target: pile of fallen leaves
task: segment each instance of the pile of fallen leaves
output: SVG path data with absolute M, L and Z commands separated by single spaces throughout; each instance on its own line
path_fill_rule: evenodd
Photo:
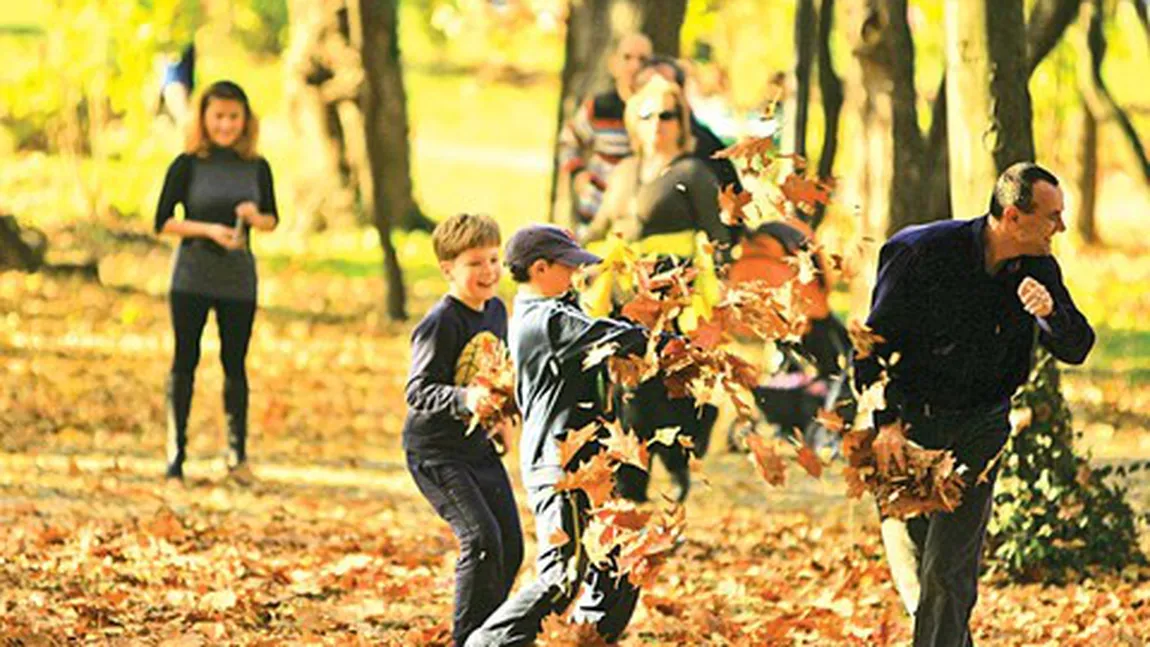
M 0 273 L 0 356 L 0 644 L 280 645 L 284 644 L 449 645 L 456 545 L 449 528 L 422 498 L 405 469 L 400 439 L 409 329 L 375 330 L 352 318 L 315 320 L 308 312 L 276 309 L 261 312 L 248 369 L 253 386 L 250 456 L 258 479 L 255 488 L 242 489 L 224 481 L 222 418 L 219 368 L 213 365 L 215 336 L 207 333 L 192 416 L 187 489 L 164 489 L 162 381 L 170 363 L 170 324 L 164 299 L 55 278 Z M 779 447 L 791 479 L 767 493 L 742 456 L 713 452 L 705 458 L 709 486 L 695 489 L 685 508 L 691 524 L 644 594 L 621 645 L 895 645 L 909 642 L 911 628 L 887 574 L 873 505 L 848 500 L 839 470 L 825 470 L 821 481 L 799 477 L 787 447 Z M 1150 640 L 1150 572 L 1143 569 L 1066 586 L 984 585 L 971 622 L 976 644 L 1081 646 L 1131 644 Z M 540 644 L 591 645 L 585 627 L 553 618 Z M 516 486 L 529 550 L 518 585 L 532 581 L 532 551 L 550 538 L 532 536 L 525 496 Z M 323 284 L 325 276 L 294 276 L 293 282 Z M 660 443 L 681 442 L 673 430 L 663 430 Z M 656 508 L 647 526 L 663 523 Z M 514 456 L 506 461 L 517 485 Z M 656 531 L 650 547 L 665 541 Z

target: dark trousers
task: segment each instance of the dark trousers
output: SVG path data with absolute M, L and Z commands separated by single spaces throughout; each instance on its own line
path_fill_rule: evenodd
M 976 482 L 988 463 L 998 454 L 1009 436 L 1009 405 L 1004 405 L 969 411 L 937 415 L 908 414 L 904 420 L 910 424 L 909 438 L 928 449 L 952 449 L 958 462 L 969 467 L 964 477 L 967 483 L 961 504 L 952 512 L 915 517 L 907 520 L 906 529 L 913 544 L 915 564 L 896 564 L 888 543 L 892 570 L 902 566 L 916 567 L 920 594 L 914 612 L 914 647 L 973 646 L 969 628 L 969 617 L 977 599 L 977 585 L 984 539 L 991 513 L 993 490 L 997 469 L 992 469 L 984 483 Z
M 511 589 L 523 559 L 522 530 L 511 484 L 504 466 L 494 454 L 489 460 L 478 462 L 439 460 L 423 460 L 408 453 L 408 467 L 419 489 L 441 517 L 449 523 L 460 545 L 460 555 L 456 564 L 456 578 L 453 638 L 456 645 L 463 645 L 469 636 L 506 598 Z
M 671 476 L 677 491 L 673 493 L 678 502 L 684 501 L 688 494 L 691 482 L 689 464 L 691 455 L 702 459 L 708 450 L 711 434 L 719 411 L 714 405 L 704 405 L 699 409 L 692 398 L 670 398 L 661 379 L 657 377 L 616 398 L 615 407 L 620 413 L 620 422 L 625 430 L 632 431 L 643 441 L 651 440 L 659 428 L 679 427 L 681 435 L 691 441 L 693 447 L 689 451 L 678 443 L 668 446 L 658 443 L 650 446 L 650 458 L 646 470 L 630 465 L 621 465 L 616 472 L 616 492 L 626 499 L 640 502 L 647 501 L 650 476 L 649 471 L 654 458 L 658 457 Z
M 256 309 L 255 301 L 225 299 L 173 291 L 169 299 L 175 338 L 175 353 L 167 388 L 168 426 L 167 458 L 169 476 L 181 476 L 183 463 L 186 457 L 186 432 L 192 397 L 195 371 L 200 359 L 202 334 L 210 310 L 215 309 L 220 341 L 220 357 L 225 374 L 223 398 L 228 430 L 229 455 L 228 464 L 233 467 L 246 461 L 247 412 L 249 392 L 245 365 Z
M 572 620 L 579 623 L 593 623 L 604 640 L 613 641 L 621 635 L 633 613 L 639 597 L 639 590 L 626 580 L 613 577 L 607 569 L 590 563 L 580 544 L 588 518 L 589 502 L 582 492 L 560 492 L 549 486 L 529 488 L 529 499 L 535 518 L 538 555 L 536 563 L 537 579 L 501 605 L 467 640 L 466 647 L 520 646 L 533 643 L 545 618 L 551 613 L 563 613 L 574 600 L 583 584 Z M 571 540 L 557 546 L 552 544 L 551 539 L 561 529 Z

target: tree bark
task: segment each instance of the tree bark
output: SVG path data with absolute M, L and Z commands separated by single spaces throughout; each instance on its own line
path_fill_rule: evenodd
M 908 225 L 937 220 L 939 215 L 927 212 L 922 208 L 920 187 L 924 179 L 925 144 L 918 124 L 917 95 L 915 84 L 915 50 L 907 19 L 907 0 L 885 0 L 887 26 L 886 43 L 891 63 L 892 132 L 894 148 L 890 219 L 887 229 L 888 237 Z
M 1037 0 L 1031 11 L 1030 17 L 1027 23 L 1026 36 L 1027 65 L 1031 74 L 1057 44 L 1068 27 L 1077 18 L 1081 0 Z
M 618 37 L 629 32 L 641 31 L 651 38 L 655 53 L 678 57 L 680 32 L 686 9 L 686 0 L 582 0 L 570 4 L 568 9 L 565 54 L 553 147 L 553 169 L 551 179 L 549 220 L 553 222 L 571 211 L 566 189 L 560 181 L 559 136 L 563 126 L 583 99 L 610 88 L 613 83 L 607 65 L 613 45 Z
M 646 0 L 642 4 L 643 18 L 640 30 L 651 38 L 654 51 L 659 54 L 678 58 L 680 54 L 680 31 L 686 14 L 687 0 Z
M 833 178 L 834 164 L 838 147 L 838 130 L 844 95 L 843 83 L 834 69 L 830 48 L 830 40 L 834 22 L 835 0 L 822 0 L 819 6 L 817 55 L 819 84 L 824 116 L 825 132 L 817 170 L 819 179 Z M 817 229 L 825 215 L 826 205 L 819 202 L 811 219 L 812 229 Z
M 992 69 L 988 42 L 988 7 L 980 0 L 947 0 L 945 8 L 946 54 L 946 76 L 949 159 L 949 178 L 952 212 L 964 216 L 977 214 L 985 210 L 987 195 L 997 176 L 993 152 Z
M 294 229 L 303 232 L 318 231 L 329 228 L 351 228 L 357 223 L 356 210 L 363 189 L 358 172 L 348 154 L 345 133 L 355 137 L 357 131 L 343 126 L 340 112 L 359 111 L 355 105 L 363 78 L 362 64 L 358 52 L 352 47 L 349 34 L 341 28 L 339 14 L 344 11 L 343 0 L 293 0 L 290 4 L 291 40 L 285 55 L 286 80 L 285 85 L 292 131 L 295 137 L 300 161 L 293 198 L 295 216 Z
M 1024 40 L 1016 37 L 1025 31 L 1021 0 L 984 0 L 980 2 L 965 0 L 948 0 L 946 5 L 948 105 L 951 196 L 952 209 L 955 214 L 972 215 L 985 212 L 987 201 L 999 173 L 1017 161 L 1034 161 L 1034 146 L 1031 128 L 1031 104 L 1027 81 L 1029 74 Z
M 1084 82 L 1080 83 L 1086 103 L 1095 120 L 1100 123 L 1108 121 L 1112 119 L 1116 120 L 1135 157 L 1145 183 L 1150 186 L 1150 162 L 1139 135 L 1129 117 L 1113 98 L 1102 76 L 1102 66 L 1106 51 L 1106 43 L 1103 28 L 1104 14 L 1101 0 L 1089 0 L 1081 5 L 1082 22 L 1087 25 L 1085 36 L 1085 46 L 1080 44 L 1079 61 L 1088 61 L 1088 65 L 1080 65 L 1079 73 Z
M 361 98 L 368 163 L 371 169 L 372 191 L 366 203 L 373 216 L 383 252 L 383 271 L 386 290 L 386 315 L 393 320 L 406 320 L 405 295 L 402 273 L 391 238 L 392 226 L 414 208 L 410 175 L 410 157 L 405 89 L 403 81 L 398 38 L 397 0 L 357 0 L 362 35 L 360 42 L 365 75 L 365 82 Z
M 816 57 L 816 38 L 817 26 L 814 0 L 799 0 L 795 18 L 794 38 L 796 51 L 796 61 L 795 74 L 796 86 L 793 152 L 805 159 L 807 155 L 806 150 L 806 134 L 808 123 L 808 115 L 812 68 Z
M 1131 0 L 1140 23 L 1147 38 L 1148 43 L 1150 43 L 1150 15 L 1148 15 L 1148 5 L 1146 0 Z
M 991 88 L 994 132 L 996 140 L 992 149 L 998 174 L 1018 161 L 1035 161 L 1035 150 L 1032 127 L 1032 105 L 1028 84 L 1030 76 L 1024 38 L 1018 37 L 1026 34 L 1023 0 L 985 0 L 989 54 L 992 67 Z M 985 195 L 989 196 L 992 185 L 987 187 Z
M 15 217 L 10 215 L 0 215 L 0 270 L 14 269 L 29 272 L 37 271 L 42 267 L 46 248 L 46 239 L 38 230 L 22 230 Z
M 1083 98 L 1081 114 L 1082 130 L 1078 174 L 1079 203 L 1077 208 L 1075 227 L 1084 242 L 1096 244 L 1100 241 L 1097 232 L 1095 213 L 1096 208 L 1098 163 L 1097 136 L 1098 124 Z

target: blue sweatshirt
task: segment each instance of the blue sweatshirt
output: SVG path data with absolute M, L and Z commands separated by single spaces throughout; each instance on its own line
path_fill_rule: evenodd
M 465 406 L 465 384 L 456 384 L 457 365 L 469 344 L 477 343 L 481 336 L 494 336 L 505 346 L 507 337 L 507 316 L 504 304 L 497 298 L 488 299 L 482 312 L 473 309 L 448 294 L 435 304 L 413 331 L 411 368 L 406 388 L 407 414 L 402 432 L 403 446 L 407 452 L 421 459 L 460 460 L 481 460 L 497 456 L 493 445 L 482 428 L 467 433 L 472 413 Z
M 589 349 L 605 343 L 618 343 L 620 352 L 642 353 L 648 339 L 646 328 L 615 320 L 591 318 L 581 310 L 573 294 L 551 298 L 521 294 L 516 297 L 510 329 L 509 345 L 517 376 L 516 396 L 523 418 L 520 452 L 521 468 L 525 486 L 529 488 L 553 485 L 561 478 L 564 466 L 560 464 L 558 446 L 570 430 L 581 428 L 591 421 L 604 416 L 603 404 L 598 392 L 597 366 L 584 371 L 582 363 Z

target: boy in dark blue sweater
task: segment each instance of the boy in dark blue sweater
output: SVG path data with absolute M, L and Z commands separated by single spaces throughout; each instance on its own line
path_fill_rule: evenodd
M 580 266 L 598 263 L 600 259 L 580 248 L 567 230 L 549 225 L 532 225 L 517 232 L 507 243 L 506 262 L 520 288 L 515 300 L 509 342 L 517 376 L 516 397 L 524 417 L 519 445 L 522 475 L 535 518 L 538 545 L 537 579 L 499 607 L 469 638 L 467 647 L 482 647 L 529 644 L 535 639 L 547 614 L 563 612 L 573 601 L 581 583 L 585 585 L 572 620 L 594 624 L 605 639 L 614 640 L 623 632 L 637 603 L 639 591 L 624 578 L 618 578 L 590 563 L 581 548 L 581 534 L 588 521 L 589 502 L 583 491 L 557 491 L 555 486 L 569 466 L 561 464 L 559 446 L 567 433 L 605 415 L 594 374 L 583 371 L 582 362 L 592 347 L 616 342 L 620 353 L 642 353 L 647 343 L 647 330 L 632 324 L 588 317 L 580 308 L 572 292 L 572 276 Z M 570 540 L 557 546 L 550 541 L 561 529 Z
M 450 525 L 460 544 L 461 552 L 457 562 L 453 639 L 458 646 L 507 598 L 523 558 L 522 531 L 510 481 L 488 432 L 500 437 L 505 429 L 469 429 L 469 422 L 474 413 L 481 410 L 492 394 L 484 386 L 467 386 L 469 359 L 477 345 L 490 344 L 494 339 L 504 348 L 507 336 L 507 315 L 503 303 L 494 295 L 501 273 L 499 258 L 500 232 L 494 220 L 486 216 L 460 214 L 439 224 L 433 234 L 434 250 L 451 287 L 416 327 L 412 339 L 412 365 L 406 391 L 408 411 L 403 430 L 403 442 L 409 470 L 423 495 Z

